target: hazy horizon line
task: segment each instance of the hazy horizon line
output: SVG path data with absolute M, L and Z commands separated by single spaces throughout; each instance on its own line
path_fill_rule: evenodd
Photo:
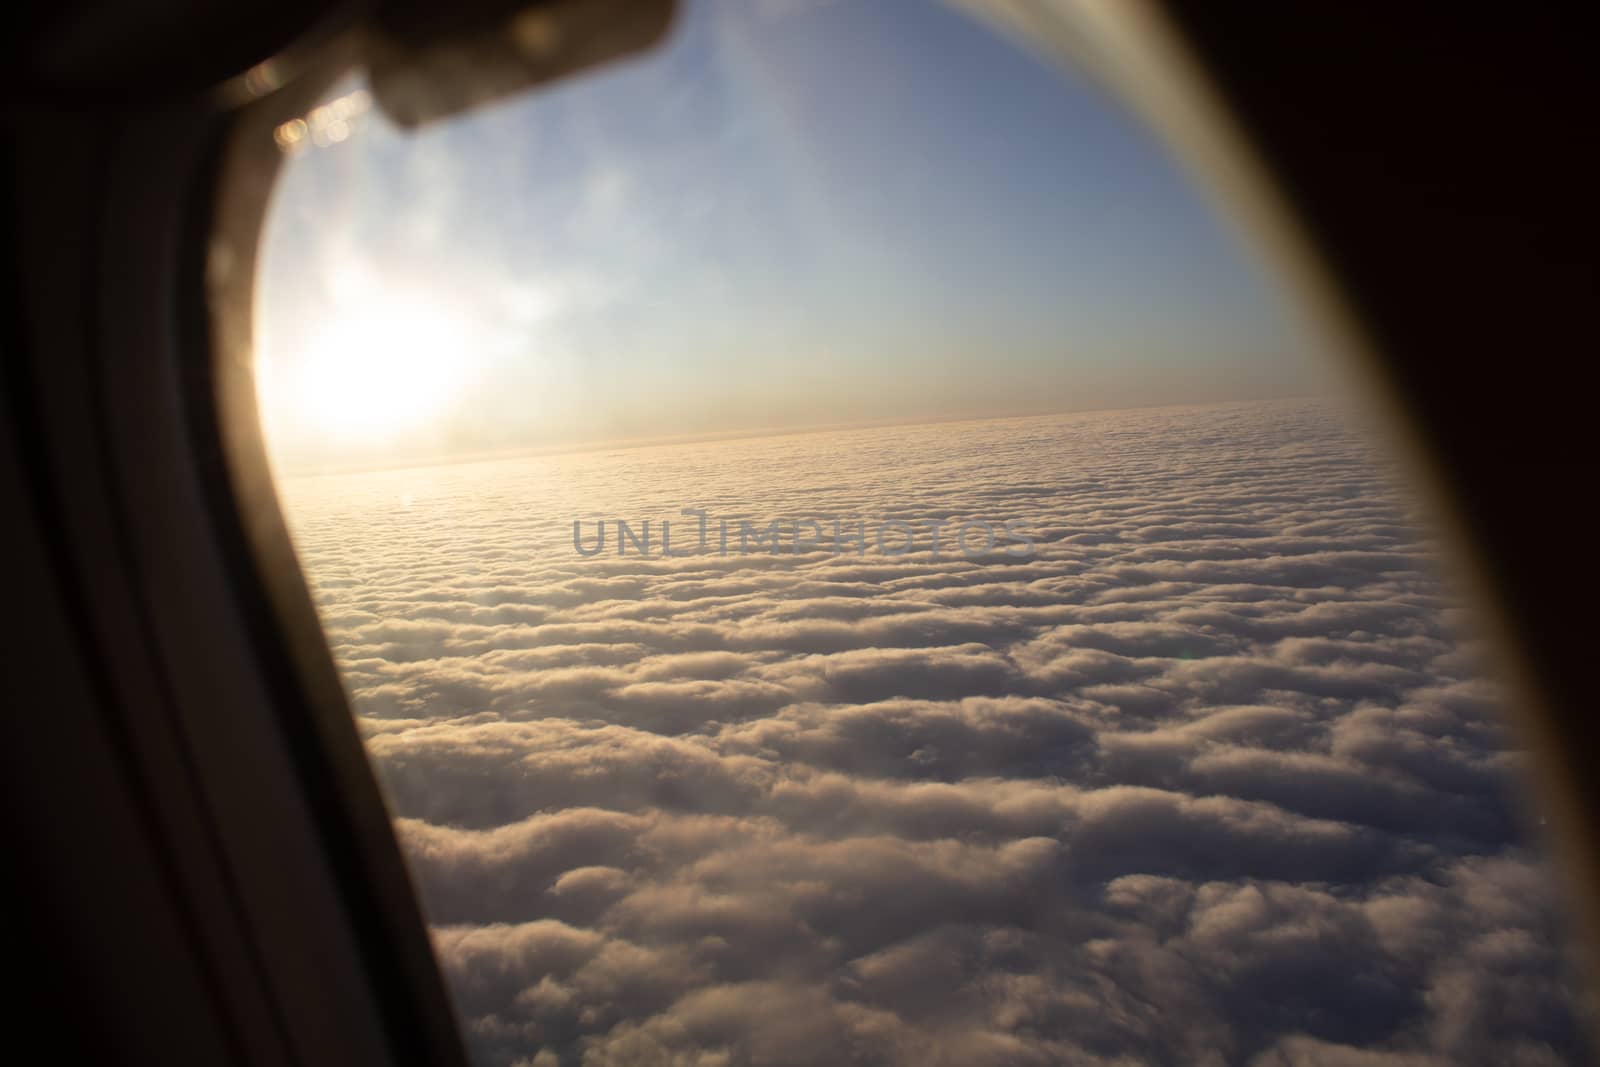
M 605 439 L 460 452 L 413 459 L 325 464 L 298 464 L 276 457 L 268 441 L 266 451 L 278 477 L 301 479 L 474 464 L 533 457 L 680 446 L 715 442 L 719 443 L 875 429 L 902 428 L 963 423 L 994 422 L 1173 408 L 1212 408 L 1238 404 L 1258 404 L 1282 401 L 1327 399 L 1324 393 L 1309 389 L 1220 400 L 1168 401 L 1058 409 L 994 415 L 961 415 L 883 419 L 777 427 L 765 430 L 745 429 Z

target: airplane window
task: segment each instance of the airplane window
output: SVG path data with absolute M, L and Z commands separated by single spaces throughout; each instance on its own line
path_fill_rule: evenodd
M 1164 146 L 1085 70 L 1066 70 L 961 5 L 859 0 L 685 3 L 662 48 L 411 132 L 391 123 L 360 76 L 275 132 L 284 157 L 257 270 L 257 378 L 264 430 L 296 546 L 413 874 L 475 1061 L 484 1065 L 735 1064 L 1559 1064 L 1583 1059 L 1578 987 L 1524 762 L 1485 648 L 1418 497 L 1338 380 L 1339 371 Z

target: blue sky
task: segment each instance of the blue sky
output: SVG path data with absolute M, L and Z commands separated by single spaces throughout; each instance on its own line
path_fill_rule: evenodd
M 406 135 L 369 111 L 344 141 L 290 155 L 268 220 L 259 305 L 265 378 L 372 349 L 357 367 L 268 394 L 268 425 L 279 451 L 306 462 L 887 420 L 905 421 L 1282 394 L 1308 388 L 1305 348 L 1240 248 L 1158 143 L 1105 92 L 954 9 L 924 2 L 744 3 L 685 3 L 664 48 Z M 410 405 L 359 385 L 379 377 L 432 399 Z M 396 354 L 396 336 L 432 338 L 428 351 Z M 409 328 L 407 317 L 426 305 L 436 329 Z M 346 425 L 337 412 L 390 404 Z M 354 320 L 389 325 L 366 340 Z

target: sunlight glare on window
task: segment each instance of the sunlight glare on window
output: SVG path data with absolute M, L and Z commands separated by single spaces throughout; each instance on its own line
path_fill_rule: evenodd
M 470 364 L 474 337 L 470 321 L 427 303 L 389 299 L 365 303 L 340 312 L 323 324 L 303 351 L 264 372 L 267 394 L 264 403 L 270 425 L 307 424 L 331 438 L 371 441 L 416 432 L 449 410 Z

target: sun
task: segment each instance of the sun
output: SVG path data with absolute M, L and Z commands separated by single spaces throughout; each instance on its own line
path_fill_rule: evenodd
M 291 361 L 276 368 L 268 399 L 274 422 L 292 424 L 335 442 L 373 444 L 401 438 L 436 426 L 456 402 L 473 356 L 470 329 L 462 319 L 424 301 L 394 299 L 365 301 L 330 317 Z

